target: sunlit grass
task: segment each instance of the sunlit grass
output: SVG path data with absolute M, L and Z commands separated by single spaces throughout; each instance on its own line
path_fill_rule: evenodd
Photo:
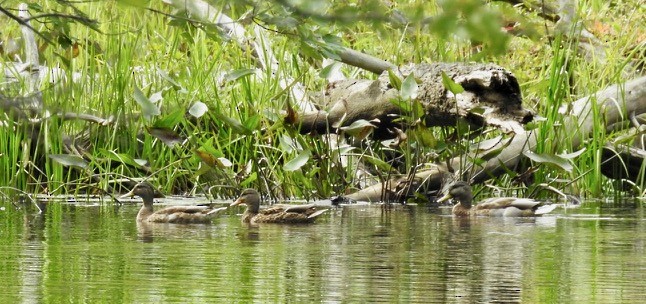
M 41 60 L 47 66 L 59 66 L 66 71 L 67 81 L 42 85 L 45 103 L 50 111 L 88 114 L 115 118 L 111 126 L 100 126 L 86 122 L 49 119 L 43 124 L 39 138 L 32 140 L 26 132 L 1 132 L 0 179 L 8 185 L 36 192 L 56 189 L 57 193 L 72 193 L 78 191 L 78 182 L 96 183 L 105 189 L 112 179 L 127 176 L 152 178 L 168 192 L 207 193 L 216 196 L 234 196 L 240 187 L 253 187 L 277 196 L 310 198 L 327 197 L 356 189 L 359 182 L 354 173 L 360 159 L 383 179 L 392 174 L 411 174 L 424 162 L 446 158 L 452 152 L 464 152 L 470 140 L 465 139 L 446 148 L 446 131 L 434 131 L 443 153 L 437 158 L 438 146 L 424 146 L 412 138 L 394 150 L 403 156 L 387 170 L 374 163 L 391 162 L 392 150 L 377 143 L 365 143 L 365 149 L 355 148 L 351 153 L 359 156 L 343 166 L 339 148 L 321 137 L 301 135 L 282 122 L 288 99 L 278 82 L 281 75 L 300 80 L 311 91 L 321 91 L 326 82 L 317 75 L 321 67 L 293 51 L 296 43 L 292 37 L 268 32 L 279 64 L 277 76 L 267 75 L 262 79 L 253 75 L 227 81 L 225 75 L 231 71 L 254 68 L 253 57 L 234 44 L 190 25 L 170 26 L 168 17 L 138 9 L 102 3 L 78 4 L 89 16 L 101 21 L 100 33 L 81 26 L 71 26 L 71 36 L 81 39 L 79 57 L 69 58 L 69 67 L 58 55 L 67 51 L 52 45 L 43 52 Z M 547 119 L 539 128 L 542 139 L 537 150 L 542 153 L 573 152 L 563 144 L 568 142 L 568 132 L 558 127 L 563 119 L 557 108 L 622 79 L 623 53 L 644 34 L 626 25 L 634 22 L 639 16 L 630 15 L 626 20 L 605 20 L 612 29 L 626 29 L 625 33 L 607 32 L 607 66 L 602 67 L 575 55 L 576 41 L 553 37 L 533 41 L 525 38 L 513 38 L 507 55 L 485 59 L 509 68 L 519 77 L 526 104 Z M 371 29 L 367 24 L 357 23 L 356 28 L 345 30 L 343 37 L 349 46 L 395 63 L 451 61 L 469 61 L 473 51 L 471 43 L 463 39 L 445 40 L 431 35 L 425 27 Z M 608 137 L 601 128 L 589 141 L 586 153 L 575 160 L 575 172 L 569 173 L 545 167 L 537 174 L 537 182 L 559 179 L 575 181 L 573 189 L 585 189 L 592 195 L 602 195 L 610 183 L 599 177 L 599 149 Z M 199 119 L 185 114 L 173 130 L 187 140 L 171 148 L 145 131 L 157 122 L 182 109 L 186 111 L 197 101 L 207 104 L 209 111 Z M 86 139 L 89 147 L 84 156 L 90 160 L 87 170 L 64 168 L 46 155 L 67 153 L 63 145 L 63 134 Z M 133 96 L 135 85 L 149 98 L 156 93 L 161 93 L 160 115 L 146 120 Z M 208 144 L 217 152 L 213 155 L 227 160 L 232 164 L 212 167 L 199 158 L 194 152 Z M 591 1 L 580 8 L 586 13 L 602 15 L 612 9 L 600 2 Z M 310 159 L 298 170 L 286 170 L 285 165 L 304 151 L 310 151 Z M 111 154 L 123 154 L 148 161 L 145 169 L 115 159 Z M 375 78 L 373 74 L 344 66 L 344 73 L 360 78 Z M 16 24 L 2 34 L 19 37 Z M 52 0 L 43 2 L 44 9 L 57 7 Z M 289 149 L 280 145 L 286 138 L 292 143 Z M 43 168 L 35 168 L 36 160 L 42 160 Z M 158 70 L 163 71 L 171 81 L 161 76 Z

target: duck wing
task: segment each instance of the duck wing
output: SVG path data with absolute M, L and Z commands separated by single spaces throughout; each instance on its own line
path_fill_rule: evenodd
M 170 206 L 172 207 L 167 207 L 159 210 L 154 213 L 157 214 L 163 214 L 184 213 L 200 213 L 211 210 L 211 208 L 207 206 Z
M 226 207 L 217 208 L 213 209 L 207 206 L 175 206 L 162 209 L 150 215 L 146 220 L 147 222 L 160 223 L 196 224 L 210 223 L 213 218 L 223 211 L 227 209 Z
M 501 197 L 499 198 L 491 198 L 483 201 L 474 206 L 475 210 L 496 209 L 504 209 L 510 207 L 514 207 L 520 210 L 531 210 L 536 208 L 542 203 L 532 199 L 523 198 L 507 197 Z
M 306 215 L 302 213 L 286 212 L 280 212 L 276 213 L 261 213 L 257 215 L 253 218 L 253 222 L 258 223 L 294 223 L 292 224 L 301 223 L 308 223 L 312 221 L 312 219 L 309 219 Z

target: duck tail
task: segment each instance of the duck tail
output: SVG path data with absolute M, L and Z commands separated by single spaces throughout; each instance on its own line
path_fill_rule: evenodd
M 206 215 L 210 217 L 213 217 L 217 215 L 228 208 L 229 207 L 221 207 L 219 208 L 215 208 L 208 212 Z
M 308 219 L 313 219 L 326 212 L 327 212 L 328 209 L 321 209 L 323 210 L 318 210 L 308 216 Z
M 558 207 L 558 204 L 547 204 L 539 206 L 536 210 L 534 214 L 539 215 L 546 214 L 551 212 Z

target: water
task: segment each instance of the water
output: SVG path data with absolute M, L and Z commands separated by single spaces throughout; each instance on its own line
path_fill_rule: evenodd
M 528 303 L 641 303 L 646 296 L 646 223 L 639 203 L 620 206 L 589 203 L 578 209 L 559 210 L 554 214 L 539 218 L 521 219 L 484 218 L 458 219 L 450 216 L 448 208 L 431 209 L 420 206 L 399 206 L 388 212 L 377 206 L 356 206 L 333 209 L 311 226 L 266 225 L 251 227 L 241 225 L 235 210 L 207 225 L 184 225 L 161 224 L 138 226 L 134 219 L 139 206 L 129 205 L 118 207 L 107 204 L 50 204 L 43 214 L 14 209 L 12 204 L 0 204 L 6 208 L 0 212 L 0 303 L 50 303 L 73 302 L 146 303 L 315 302 L 388 302 L 459 303 L 523 302 Z

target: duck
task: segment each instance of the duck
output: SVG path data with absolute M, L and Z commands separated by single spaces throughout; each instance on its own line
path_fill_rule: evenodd
M 327 211 L 327 209 L 318 210 L 314 204 L 302 205 L 278 205 L 260 211 L 260 204 L 261 200 L 260 195 L 255 189 L 244 189 L 241 195 L 229 206 L 246 205 L 247 207 L 241 218 L 242 223 L 250 224 L 265 223 L 298 224 L 303 223 L 311 223 L 319 216 Z
M 143 200 L 143 204 L 137 215 L 136 219 L 138 223 L 166 223 L 189 224 L 206 224 L 211 223 L 212 219 L 229 207 L 213 208 L 209 206 L 170 206 L 157 211 L 153 211 L 153 199 L 155 195 L 155 191 L 152 185 L 146 182 L 142 182 L 137 184 L 131 191 L 121 196 L 120 198 L 126 198 L 135 196 L 139 196 Z
M 527 198 L 503 197 L 490 198 L 482 201 L 475 205 L 472 205 L 473 198 L 471 186 L 466 182 L 462 181 L 458 181 L 449 186 L 448 193 L 436 201 L 443 202 L 451 199 L 456 202 L 452 210 L 452 214 L 459 217 L 474 216 L 491 216 L 514 217 L 526 217 L 540 215 L 553 211 L 554 207 L 550 205 L 545 206 L 546 208 L 538 208 L 544 206 L 542 202 Z

